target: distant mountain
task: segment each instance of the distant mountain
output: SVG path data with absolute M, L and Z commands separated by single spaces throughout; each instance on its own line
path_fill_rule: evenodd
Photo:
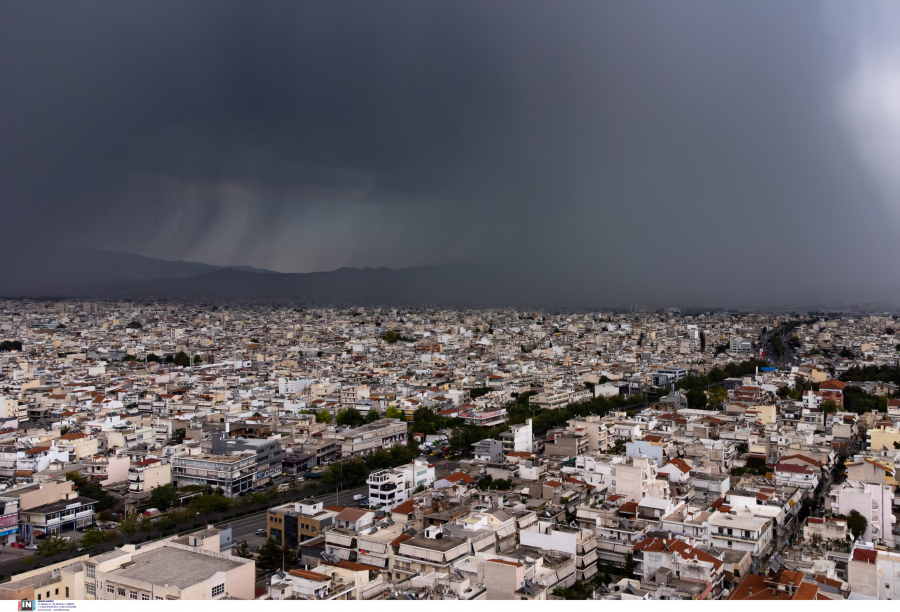
M 380 268 L 343 268 L 328 272 L 289 274 L 249 267 L 226 267 L 194 262 L 171 261 L 118 252 L 60 247 L 6 247 L 0 247 L 0 296 L 10 298 L 163 299 L 211 302 L 279 302 L 327 306 L 436 304 L 443 305 L 487 306 L 509 297 L 487 269 L 478 266 L 461 264 L 417 267 L 398 269 Z
M 8 244 L 0 248 L 0 295 L 11 297 L 27 297 L 93 295 L 103 287 L 120 282 L 152 281 L 185 278 L 231 268 L 195 262 L 170 261 L 133 254 L 109 251 L 37 245 Z M 276 275 L 280 273 L 244 266 L 233 268 L 247 274 Z
M 197 301 L 249 301 L 284 302 L 324 306 L 436 304 L 447 305 L 491 304 L 497 293 L 486 270 L 474 265 L 454 264 L 397 269 L 381 268 L 344 268 L 329 272 L 268 275 L 232 269 L 219 270 L 190 277 L 138 282 L 128 281 L 108 283 L 92 289 L 100 294 L 111 297 L 171 299 Z

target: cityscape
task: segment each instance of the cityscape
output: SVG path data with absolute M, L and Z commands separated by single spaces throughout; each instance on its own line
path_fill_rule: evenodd
M 221 0 L 0 0 L 0 597 L 18 612 L 90 612 L 111 606 L 196 606 L 198 611 L 289 606 L 393 608 L 398 601 L 461 601 L 478 610 L 496 601 L 539 601 L 552 608 L 636 600 L 666 609 L 703 601 L 887 601 L 900 599 L 900 160 L 900 3 L 709 0 L 330 0 L 324 3 Z
M 899 561 L 895 471 L 900 463 L 899 341 L 894 315 L 650 311 L 559 313 L 502 309 L 466 311 L 387 308 L 321 309 L 156 303 L 45 301 L 0 301 L 0 401 L 3 423 L 0 468 L 2 598 L 22 600 L 179 600 L 184 599 L 305 600 L 806 600 L 891 599 L 900 585 L 889 568 Z

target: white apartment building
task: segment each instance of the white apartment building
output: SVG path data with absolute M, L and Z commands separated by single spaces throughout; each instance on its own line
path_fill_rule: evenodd
M 893 541 L 893 526 L 896 520 L 892 510 L 895 496 L 890 485 L 885 485 L 867 482 L 858 482 L 846 481 L 838 485 L 833 486 L 830 493 L 832 511 L 848 517 L 854 509 L 867 520 L 867 527 L 862 538 L 869 543 L 875 540 Z
M 370 474 L 366 482 L 369 487 L 369 499 L 370 505 L 382 504 L 385 510 L 390 510 L 408 500 L 419 486 L 429 487 L 435 482 L 435 467 L 426 460 L 422 459 L 417 459 L 409 464 L 388 470 L 383 470 Z
M 709 530 L 708 537 L 709 543 L 718 548 L 750 552 L 756 562 L 766 551 L 772 538 L 772 519 L 754 516 L 749 513 L 727 514 L 715 512 L 708 519 Z

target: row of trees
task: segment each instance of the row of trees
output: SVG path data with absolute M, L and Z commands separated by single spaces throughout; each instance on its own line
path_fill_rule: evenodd
M 375 408 L 371 408 L 364 417 L 356 408 L 350 407 L 338 411 L 334 418 L 335 423 L 340 426 L 347 426 L 356 427 L 379 420 L 382 416 Z M 319 423 L 330 424 L 333 420 L 330 411 L 324 408 L 316 413 L 316 421 Z M 389 406 L 385 412 L 384 418 L 400 419 L 403 415 L 398 408 L 394 406 Z M 310 414 L 310 412 L 303 411 L 302 413 Z
M 22 351 L 22 345 L 21 341 L 13 340 L 5 340 L 0 343 L 0 352 Z

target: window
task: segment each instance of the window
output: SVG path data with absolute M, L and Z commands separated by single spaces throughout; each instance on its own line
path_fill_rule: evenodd
M 155 599 L 156 600 L 163 600 L 163 597 L 156 596 Z
M 55 595 L 59 595 L 59 590 L 60 589 L 56 588 L 54 594 Z
M 96 590 L 95 585 L 91 584 L 87 584 L 85 585 L 86 589 L 86 593 L 90 595 L 95 596 L 96 594 Z
M 95 570 L 96 570 L 95 566 L 91 565 L 86 565 L 86 577 L 90 579 L 94 579 L 95 577 Z
M 138 599 L 138 595 L 137 592 L 132 590 L 133 591 L 129 591 L 129 598 L 133 600 L 137 600 Z
M 124 588 L 123 587 L 119 587 L 118 590 L 118 596 L 124 597 L 126 593 Z
M 221 585 L 217 585 L 212 588 L 212 596 L 215 597 L 224 593 L 224 584 L 219 584 Z
M 110 594 L 114 594 L 115 590 L 113 585 L 107 585 L 107 592 Z
M 144 593 L 142 593 L 141 596 L 141 600 L 144 601 L 148 601 L 150 598 L 148 594 Z
M 69 598 L 69 587 L 65 587 L 65 597 L 68 598 Z
M 37 600 L 41 600 L 41 595 L 39 592 L 37 595 Z

